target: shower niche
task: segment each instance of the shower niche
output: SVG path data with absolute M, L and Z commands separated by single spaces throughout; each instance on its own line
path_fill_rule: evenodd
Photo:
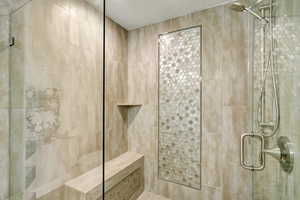
M 201 189 L 201 109 L 202 87 L 201 78 L 201 26 L 198 26 L 159 35 L 159 148 L 159 158 L 158 166 L 159 178 L 163 180 L 187 186 L 196 189 Z

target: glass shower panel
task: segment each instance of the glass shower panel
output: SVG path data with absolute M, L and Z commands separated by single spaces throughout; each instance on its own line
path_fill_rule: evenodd
M 8 121 L 9 115 L 9 75 L 9 15 L 6 14 L 7 10 L 3 8 L 2 11 L 0 5 L 0 161 L 1 159 L 0 168 L 0 175 L 1 179 L 0 188 L 0 199 L 7 199 L 9 190 L 9 150 L 9 119 Z
M 266 154 L 266 166 L 264 170 L 259 172 L 255 171 L 253 174 L 253 200 L 295 200 L 300 198 L 300 171 L 299 173 L 300 165 L 299 149 L 300 145 L 300 128 L 299 124 L 300 114 L 299 94 L 300 89 L 299 87 L 300 73 L 298 65 L 300 61 L 300 31 L 299 27 L 300 23 L 300 5 L 298 0 L 292 0 L 280 1 L 274 1 L 272 17 L 274 21 L 273 31 L 275 44 L 274 51 L 274 56 L 275 70 L 278 82 L 280 114 L 280 122 L 279 129 L 275 136 L 266 139 L 265 144 L 265 149 L 272 149 L 276 147 L 279 138 L 283 136 L 289 138 L 294 155 L 294 166 L 290 173 L 284 171 L 277 160 Z M 254 39 L 254 92 L 254 113 L 258 113 L 256 100 L 259 98 L 261 83 L 261 64 L 262 60 L 261 53 L 262 42 L 261 37 L 262 24 L 256 20 L 254 30 L 255 34 Z M 270 100 L 275 95 L 272 91 L 271 75 L 266 78 L 266 118 L 271 120 L 274 115 L 274 110 L 275 106 Z M 267 39 L 270 39 L 270 29 L 266 29 Z M 266 42 L 266 48 L 270 47 L 270 43 Z M 254 121 L 257 120 L 257 116 L 254 116 Z
M 57 199 L 62 200 L 86 198 L 92 195 L 99 199 L 101 195 L 102 147 L 102 80 L 103 20 L 101 8 L 103 3 L 101 0 L 90 2 L 83 0 L 32 0 L 10 13 L 11 21 L 11 38 L 15 38 L 15 42 L 10 48 L 10 163 L 10 199 L 23 200 L 40 199 L 38 200 Z M 93 187 L 84 192 L 83 188 L 86 184 L 91 176 L 96 177 Z

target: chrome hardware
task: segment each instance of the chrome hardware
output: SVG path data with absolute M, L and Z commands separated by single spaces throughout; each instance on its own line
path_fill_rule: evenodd
M 266 154 L 271 156 L 277 160 L 279 161 L 281 167 L 285 172 L 290 173 L 292 172 L 294 164 L 294 153 L 292 149 L 292 144 L 287 137 L 283 136 L 279 138 L 278 137 L 277 143 L 278 147 L 271 149 L 265 149 L 264 144 L 265 144 L 265 140 L 264 136 L 257 134 L 252 133 L 244 134 L 241 137 L 241 166 L 245 169 L 255 171 L 259 171 L 264 169 L 265 167 L 265 156 Z M 246 137 L 255 137 L 260 139 L 261 141 L 261 158 L 260 160 L 261 162 L 259 166 L 247 165 L 245 161 L 245 145 L 244 145 Z
M 277 143 L 278 147 L 273 149 L 264 149 L 263 152 L 271 156 L 280 162 L 281 167 L 285 172 L 290 173 L 292 172 L 294 164 L 294 153 L 292 150 L 292 144 L 287 137 L 283 136 L 279 138 L 278 137 Z
M 280 160 L 281 154 L 281 152 L 279 148 L 275 148 L 273 149 L 265 149 L 264 148 L 263 153 L 265 153 L 269 155 L 278 160 Z
M 279 161 L 282 169 L 286 172 L 289 173 L 291 173 L 293 169 L 294 163 L 294 156 L 293 145 L 287 137 L 281 136 L 277 141 L 277 143 L 281 153 Z
M 264 137 L 261 135 L 256 134 L 252 133 L 246 133 L 241 136 L 241 166 L 245 169 L 255 171 L 260 171 L 264 169 L 265 167 L 265 153 L 263 153 L 264 147 Z M 259 138 L 261 142 L 261 153 L 260 164 L 259 166 L 247 165 L 245 161 L 245 145 L 244 145 L 246 137 Z
M 259 123 L 260 127 L 265 128 L 272 128 L 273 129 L 275 125 L 274 122 L 270 121 L 272 122 L 263 122 Z
M 9 46 L 11 47 L 15 45 L 15 37 L 11 37 L 10 40 Z

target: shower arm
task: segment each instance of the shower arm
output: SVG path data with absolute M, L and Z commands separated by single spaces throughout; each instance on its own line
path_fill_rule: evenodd
M 269 20 L 263 17 L 262 17 L 251 9 L 251 7 L 247 8 L 245 8 L 245 12 L 246 11 L 253 15 L 257 18 L 265 22 L 265 23 L 269 23 Z
M 255 7 L 264 1 L 262 0 L 257 0 L 255 3 L 248 7 L 249 8 L 251 9 Z

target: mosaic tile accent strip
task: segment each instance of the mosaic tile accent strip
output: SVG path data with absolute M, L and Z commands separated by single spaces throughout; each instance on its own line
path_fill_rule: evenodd
M 159 85 L 159 177 L 164 180 L 180 184 L 194 188 L 200 189 L 201 185 L 201 170 L 200 153 L 201 131 L 201 38 L 201 26 L 192 28 L 166 34 L 160 36 L 159 57 L 160 70 Z
M 25 126 L 27 141 L 36 141 L 44 143 L 50 143 L 53 138 L 54 140 L 57 135 L 57 131 L 60 125 L 59 118 L 60 104 L 59 93 L 58 89 L 54 88 L 50 88 L 43 90 L 38 90 L 32 87 L 26 90 L 26 128 Z

